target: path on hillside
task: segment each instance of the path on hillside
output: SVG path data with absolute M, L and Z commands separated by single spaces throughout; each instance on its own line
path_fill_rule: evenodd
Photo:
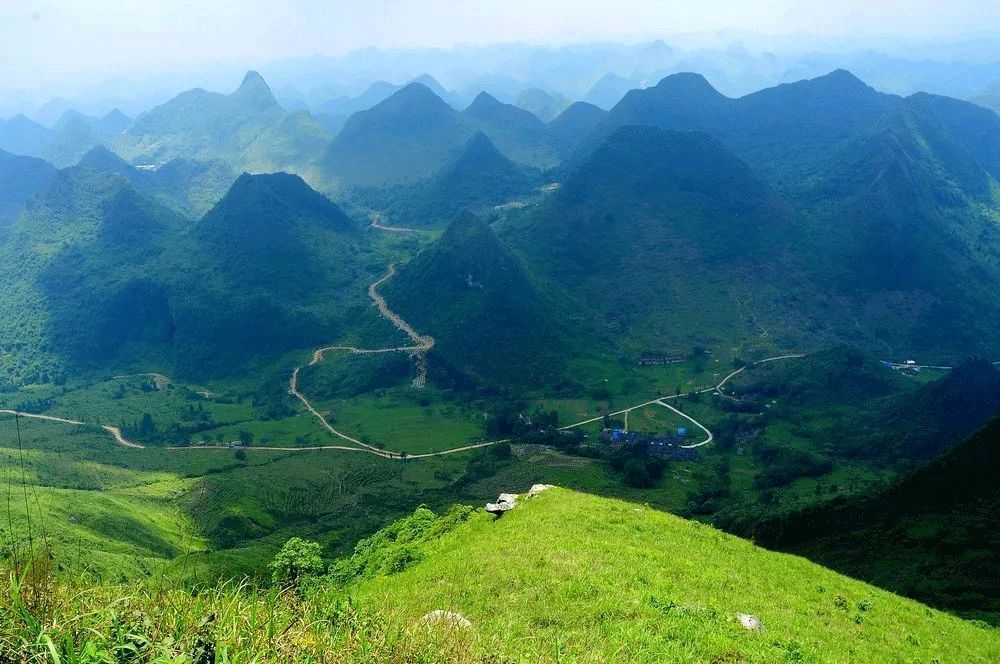
M 42 414 L 29 413 L 7 409 L 0 409 L 0 414 L 7 414 L 15 417 L 19 417 L 35 419 L 78 426 L 87 426 L 86 422 Z M 118 427 L 103 424 L 99 426 L 110 434 L 116 443 L 122 446 L 137 449 L 144 449 L 143 445 L 127 440 Z
M 414 388 L 422 388 L 426 385 L 427 365 L 426 354 L 435 346 L 435 341 L 432 337 L 420 334 L 395 312 L 390 309 L 384 298 L 377 290 L 380 286 L 396 274 L 395 264 L 390 264 L 386 274 L 368 286 L 368 294 L 378 308 L 380 315 L 390 321 L 413 341 L 413 345 L 374 349 L 367 349 L 350 346 L 328 346 L 314 350 L 310 361 L 307 365 L 295 367 L 289 379 L 289 393 L 300 401 L 325 429 L 334 435 L 357 445 L 371 453 L 384 458 L 401 458 L 402 454 L 386 451 L 355 438 L 335 429 L 323 415 L 317 411 L 307 396 L 298 389 L 298 380 L 301 369 L 321 363 L 327 352 L 340 351 L 356 354 L 379 354 L 399 352 L 409 353 L 414 359 L 417 366 L 417 374 L 412 383 Z
M 370 226 L 371 228 L 390 232 L 408 233 L 421 232 L 422 229 L 409 228 L 405 227 L 395 227 L 382 225 L 381 220 L 381 216 L 378 214 L 373 214 Z

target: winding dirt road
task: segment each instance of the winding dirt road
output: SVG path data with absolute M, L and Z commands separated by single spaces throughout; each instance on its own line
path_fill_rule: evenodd
M 6 414 L 18 417 L 61 423 L 76 426 L 85 426 L 88 424 L 81 421 L 41 414 L 29 413 L 6 409 L 0 409 L 0 414 Z M 116 443 L 124 447 L 136 449 L 144 449 L 143 445 L 127 440 L 123 435 L 119 428 L 111 425 L 98 425 L 110 434 Z

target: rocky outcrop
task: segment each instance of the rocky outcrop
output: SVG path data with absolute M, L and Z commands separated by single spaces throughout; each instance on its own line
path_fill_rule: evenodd
M 495 503 L 487 503 L 485 507 L 486 511 L 490 513 L 499 515 L 516 507 L 518 495 L 519 494 L 501 493 Z
M 501 493 L 496 502 L 488 503 L 485 506 L 485 510 L 491 514 L 500 515 L 516 507 L 519 494 L 505 493 Z M 526 498 L 531 498 L 553 487 L 553 485 L 539 484 L 534 484 L 526 494 Z

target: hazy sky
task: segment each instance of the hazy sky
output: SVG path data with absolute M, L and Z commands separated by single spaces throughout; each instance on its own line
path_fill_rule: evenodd
M 717 1 L 619 0 L 281 0 L 0 0 L 0 85 L 10 87 L 41 85 L 71 76 L 120 73 L 218 61 L 256 61 L 320 53 L 333 55 L 361 47 L 451 46 L 456 43 L 490 43 L 508 41 L 559 43 L 590 40 L 636 40 L 685 33 L 736 29 L 771 34 L 810 33 L 827 37 L 950 37 L 1000 26 L 1000 2 L 994 0 L 905 1 L 901 0 L 826 0 L 822 2 L 794 2 L 789 0 Z

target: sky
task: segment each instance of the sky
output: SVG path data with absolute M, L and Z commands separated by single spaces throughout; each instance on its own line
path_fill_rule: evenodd
M 723 30 L 747 31 L 769 35 L 809 34 L 825 38 L 851 38 L 863 44 L 890 38 L 948 39 L 1000 25 L 1000 3 L 995 0 L 951 0 L 944 2 L 889 0 L 835 0 L 796 2 L 789 0 L 717 1 L 627 0 L 155 0 L 0 0 L 0 87 L 23 89 L 75 78 L 167 70 L 200 63 L 249 62 L 322 54 L 337 55 L 358 48 L 448 47 L 461 43 L 482 44 L 516 41 L 551 44 L 601 40 L 634 41 L 687 33 L 711 33 Z

